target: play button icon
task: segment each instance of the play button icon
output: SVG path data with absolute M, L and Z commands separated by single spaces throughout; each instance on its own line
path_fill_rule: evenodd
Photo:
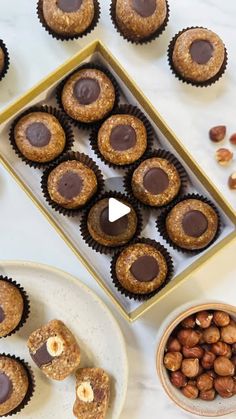
M 131 211 L 130 207 L 117 200 L 113 198 L 110 198 L 109 201 L 108 214 L 109 222 L 114 222 L 118 220 L 131 212 Z

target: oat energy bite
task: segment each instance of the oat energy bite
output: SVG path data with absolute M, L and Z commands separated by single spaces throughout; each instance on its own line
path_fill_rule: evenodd
M 210 30 L 202 28 L 195 28 L 191 29 L 188 29 L 177 35 L 173 45 L 173 50 L 171 47 L 171 63 L 175 71 L 181 78 L 194 84 L 199 84 L 217 79 L 217 75 L 221 75 L 226 64 L 226 50 L 223 42 L 218 35 Z
M 96 122 L 104 118 L 114 107 L 116 96 L 115 88 L 107 75 L 103 71 L 93 68 L 84 68 L 76 72 L 69 77 L 64 86 L 62 91 L 61 100 L 64 110 L 70 117 L 79 122 L 86 123 L 91 123 Z
M 19 119 L 14 129 L 14 138 L 15 144 L 18 149 L 25 158 L 33 162 L 42 163 L 50 162 L 60 155 L 64 150 L 66 143 L 66 135 L 64 130 L 58 119 L 53 115 L 46 112 L 31 112 Z
M 35 363 L 47 377 L 56 380 L 64 380 L 78 368 L 80 363 L 80 348 L 74 336 L 62 321 L 58 320 L 52 320 L 47 324 L 38 329 L 31 334 L 28 340 L 28 346 L 31 357 Z
M 101 369 L 97 368 L 86 368 L 80 369 L 76 372 L 76 400 L 74 404 L 73 412 L 76 418 L 81 419 L 105 419 L 108 407 L 110 395 L 110 381 L 109 377 L 106 372 Z

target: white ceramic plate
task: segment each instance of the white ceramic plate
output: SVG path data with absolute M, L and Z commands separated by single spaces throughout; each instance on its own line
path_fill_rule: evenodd
M 73 375 L 61 383 L 47 379 L 35 365 L 32 361 L 27 349 L 26 342 L 30 333 L 41 325 L 53 319 L 60 319 L 70 328 L 78 340 L 82 353 L 82 367 L 100 367 L 107 371 L 111 379 L 112 384 L 111 393 L 111 401 L 107 419 L 118 419 L 121 413 L 125 399 L 127 387 L 128 367 L 124 339 L 117 323 L 104 303 L 88 288 L 77 279 L 64 272 L 48 266 L 27 262 L 17 262 L 9 261 L 0 263 L 0 274 L 13 278 L 23 286 L 30 296 L 31 308 L 30 316 L 24 327 L 14 335 L 0 341 L 0 352 L 10 353 L 23 358 L 32 366 L 36 380 L 36 390 L 34 396 L 28 406 L 18 415 L 22 418 L 46 419 L 65 419 L 73 418 L 73 406 L 75 399 L 75 381 Z

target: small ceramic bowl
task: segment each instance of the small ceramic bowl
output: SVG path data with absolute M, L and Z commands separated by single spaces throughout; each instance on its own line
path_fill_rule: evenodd
M 168 373 L 163 363 L 163 360 L 165 352 L 165 348 L 169 337 L 178 324 L 188 316 L 203 310 L 219 310 L 227 312 L 232 318 L 236 319 L 236 307 L 220 302 L 210 301 L 203 302 L 195 301 L 197 302 L 192 302 L 179 307 L 166 318 L 158 332 L 157 342 L 156 363 L 157 372 L 162 385 L 165 391 L 172 401 L 181 408 L 195 415 L 213 417 L 222 416 L 236 411 L 236 395 L 231 398 L 225 399 L 217 396 L 214 401 L 204 401 L 200 399 L 193 400 L 185 397 L 178 388 L 175 388 L 170 381 Z

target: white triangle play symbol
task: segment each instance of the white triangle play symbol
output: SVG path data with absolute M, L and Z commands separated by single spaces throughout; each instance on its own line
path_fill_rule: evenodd
M 119 201 L 113 198 L 110 198 L 109 201 L 109 209 L 108 213 L 109 222 L 114 222 L 126 215 L 130 213 L 131 209 L 126 205 Z

